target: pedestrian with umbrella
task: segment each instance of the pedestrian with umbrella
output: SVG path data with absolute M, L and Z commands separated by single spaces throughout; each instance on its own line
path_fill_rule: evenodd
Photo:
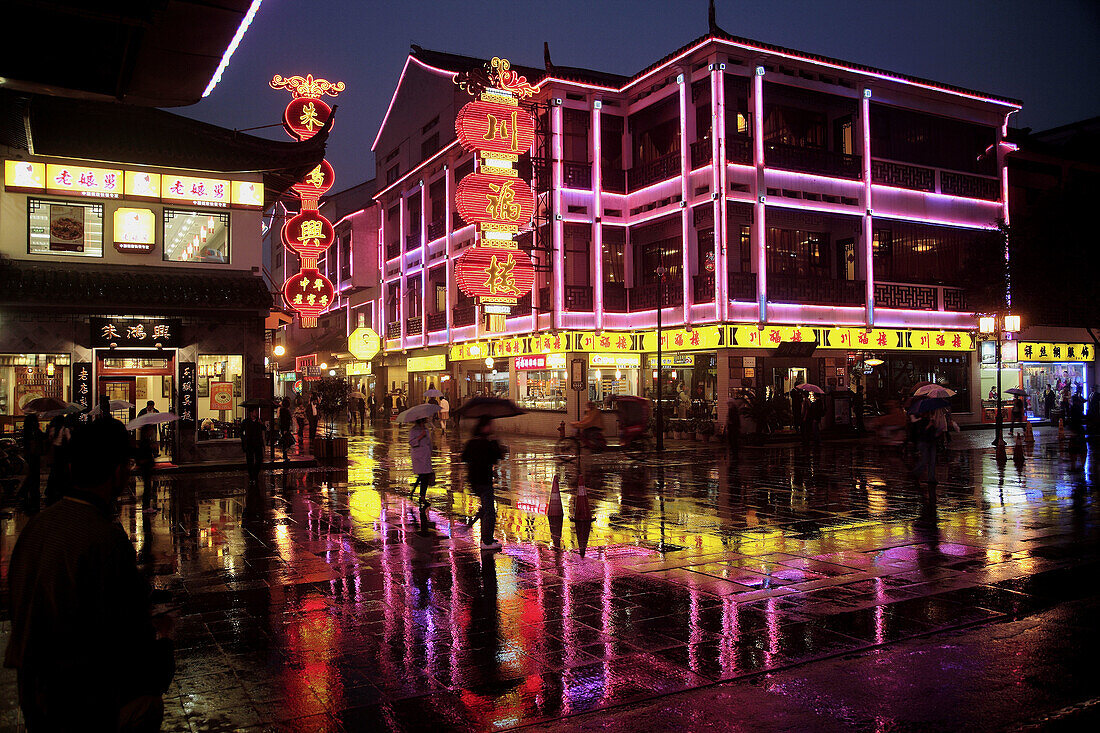
M 824 415 L 824 390 L 816 385 L 805 383 L 795 386 L 791 394 L 801 393 L 805 396 L 801 401 L 802 440 L 804 444 L 812 440 L 814 446 L 819 446 L 821 441 L 820 436 L 820 420 Z
M 918 458 L 912 472 L 919 488 L 923 477 L 927 482 L 930 497 L 934 499 L 937 483 L 936 474 L 937 449 L 939 436 L 947 429 L 945 411 L 950 404 L 947 399 L 941 398 L 924 397 L 919 399 L 909 408 L 910 420 L 910 437 L 916 446 Z
M 1022 425 L 1025 419 L 1025 407 L 1024 396 L 1026 393 L 1023 389 L 1017 388 L 1011 388 L 1004 391 L 1007 393 L 1013 395 L 1011 414 L 1011 420 L 1009 432 L 1012 436 L 1017 425 L 1020 424 L 1022 429 Z
M 51 454 L 50 471 L 47 481 L 45 496 L 46 506 L 51 505 L 62 497 L 71 486 L 69 447 L 71 432 L 66 423 L 66 416 L 57 414 L 51 421 L 47 428 L 46 434 L 47 448 Z
M 23 444 L 24 456 L 27 468 L 27 472 L 16 499 L 22 501 L 27 514 L 33 514 L 38 512 L 40 504 L 41 464 L 46 444 L 45 437 L 39 426 L 38 414 L 32 412 L 24 415 L 23 432 Z
M 173 413 L 169 412 L 162 413 L 154 409 L 148 413 L 144 411 L 140 416 L 126 424 L 126 430 L 131 431 L 137 430 L 139 437 L 134 454 L 137 465 L 141 472 L 143 483 L 143 493 L 142 498 L 143 512 L 152 513 L 156 511 L 152 506 L 152 500 L 154 495 L 153 476 L 155 465 L 155 457 L 153 443 L 157 425 L 174 421 L 179 418 Z
M 473 418 L 477 420 L 472 436 L 464 448 L 461 459 L 467 466 L 467 476 L 472 489 L 480 498 L 480 507 L 471 524 L 481 518 L 481 551 L 486 552 L 500 551 L 502 544 L 494 539 L 496 515 L 493 480 L 494 466 L 507 454 L 507 448 L 494 439 L 492 432 L 492 419 L 510 417 L 526 412 L 509 400 L 492 397 L 476 397 L 467 401 L 455 411 L 457 416 Z
M 433 446 L 430 432 L 427 427 L 427 421 L 440 411 L 438 405 L 423 404 L 414 406 L 398 415 L 398 422 L 413 424 L 408 437 L 413 472 L 417 477 L 412 490 L 414 497 L 418 486 L 420 493 L 419 504 L 424 507 L 428 504 L 426 495 L 427 489 L 435 483 L 435 476 L 431 463 Z

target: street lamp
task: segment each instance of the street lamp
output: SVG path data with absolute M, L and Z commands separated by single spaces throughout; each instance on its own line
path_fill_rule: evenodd
M 1004 451 L 1005 443 L 1003 436 L 1003 414 L 1001 404 L 1001 397 L 1002 343 L 1005 338 L 1005 334 L 1017 333 L 1021 331 L 1021 316 L 1003 313 L 996 313 L 979 317 L 979 331 L 982 335 L 989 336 L 996 335 L 996 348 L 995 352 L 996 360 L 996 426 L 994 444 L 1000 454 Z
M 656 325 L 657 339 L 657 360 L 656 369 L 654 373 L 656 400 L 655 427 L 656 431 L 656 449 L 658 453 L 662 453 L 664 449 L 663 428 L 662 391 L 662 315 L 665 269 L 663 265 L 657 268 L 658 282 Z
M 278 344 L 274 347 L 273 352 L 274 356 L 278 357 L 282 357 L 286 352 L 285 348 L 282 344 Z

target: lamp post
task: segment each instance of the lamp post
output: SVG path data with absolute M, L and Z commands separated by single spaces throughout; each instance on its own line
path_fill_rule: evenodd
M 662 265 L 657 268 L 658 282 L 656 329 L 657 335 L 657 354 L 655 376 L 656 409 L 655 418 L 656 440 L 656 449 L 659 454 L 664 451 L 662 396 L 662 378 L 663 374 L 662 363 L 662 313 L 665 269 Z
M 1002 344 L 1006 334 L 1018 333 L 1021 329 L 1021 316 L 1006 313 L 996 313 L 979 317 L 979 331 L 983 336 L 995 335 L 996 383 L 996 406 L 995 437 L 993 444 L 998 450 L 998 454 L 1003 453 L 1006 445 L 1003 436 L 1003 413 L 1001 405 L 1001 398 Z

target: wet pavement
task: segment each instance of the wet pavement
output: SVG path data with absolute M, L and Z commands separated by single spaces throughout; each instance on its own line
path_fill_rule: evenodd
M 1040 615 L 1093 592 L 1099 548 L 1091 470 L 1070 472 L 1053 430 L 1041 433 L 1024 464 L 997 465 L 985 431 L 955 437 L 940 470 L 935 503 L 907 477 L 905 456 L 864 443 L 828 443 L 816 452 L 797 447 L 745 448 L 733 462 L 716 446 L 682 446 L 665 457 L 635 463 L 614 452 L 583 459 L 580 468 L 554 461 L 547 440 L 504 436 L 512 451 L 500 470 L 497 533 L 504 551 L 483 555 L 467 522 L 477 510 L 449 435 L 436 454 L 437 485 L 428 491 L 431 506 L 423 510 L 408 498 L 412 480 L 407 446 L 395 429 L 381 428 L 351 437 L 349 467 L 268 471 L 261 491 L 247 491 L 243 472 L 178 475 L 157 480 L 157 515 L 143 515 L 127 503 L 120 516 L 156 586 L 171 591 L 176 622 L 177 674 L 168 695 L 164 731 L 495 730 L 595 712 L 602 729 L 617 729 L 616 707 L 685 692 L 715 710 L 722 707 L 715 683 L 776 673 L 798 679 L 807 662 L 894 649 L 897 642 L 932 650 L 946 632 Z M 0 673 L 0 730 L 19 728 L 13 673 Z M 4 568 L 24 517 L 3 520 L 0 553 Z M 546 517 L 554 475 L 561 474 L 565 517 Z M 575 522 L 580 483 L 593 509 L 594 522 Z M 900 712 L 877 729 L 903 729 L 907 722 Z

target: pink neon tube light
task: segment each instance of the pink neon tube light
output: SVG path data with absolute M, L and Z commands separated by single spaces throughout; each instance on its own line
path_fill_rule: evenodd
M 681 168 L 681 208 L 682 274 L 683 316 L 685 324 L 690 322 L 692 295 L 691 281 L 690 232 L 690 209 L 687 204 L 690 200 L 690 145 L 684 144 L 688 139 L 686 114 L 687 110 L 687 89 L 690 84 L 690 79 L 684 72 L 679 80 L 680 136 L 682 142 L 680 146 Z
M 861 97 L 861 117 L 863 164 L 864 208 L 862 219 L 862 234 L 864 247 L 866 323 L 870 327 L 874 322 L 874 291 L 873 234 L 871 213 L 873 209 L 871 178 L 871 146 L 869 89 Z
M 592 194 L 594 207 L 593 228 L 594 271 L 595 275 L 593 286 L 594 292 L 593 304 L 596 330 L 601 330 L 603 326 L 603 285 L 604 281 L 603 270 L 602 217 L 602 149 L 601 144 L 602 124 L 601 107 L 593 105 L 591 126 L 593 138 L 592 142 L 593 150 Z

